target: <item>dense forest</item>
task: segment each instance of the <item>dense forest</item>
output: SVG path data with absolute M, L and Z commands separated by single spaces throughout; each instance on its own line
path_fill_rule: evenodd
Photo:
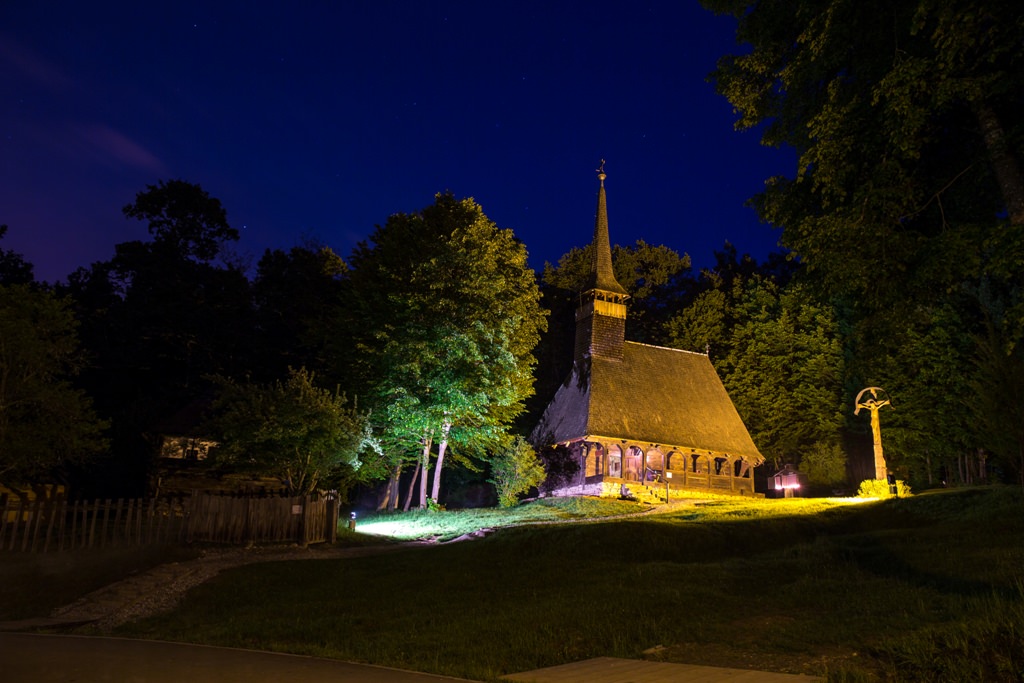
M 821 490 L 846 489 L 873 475 L 869 420 L 854 414 L 854 398 L 863 387 L 883 387 L 892 401 L 883 413 L 885 454 L 891 467 L 914 488 L 1005 480 L 1024 484 L 1024 92 L 1024 25 L 1014 2 L 704 0 L 705 7 L 737 18 L 738 51 L 721 59 L 712 79 L 737 112 L 737 128 L 758 130 L 765 144 L 792 146 L 800 159 L 795 177 L 773 177 L 751 202 L 770 229 L 780 229 L 782 249 L 760 261 L 725 243 L 711 267 L 694 272 L 688 255 L 642 242 L 613 248 L 615 275 L 630 294 L 627 339 L 708 353 L 769 466 L 798 465 Z M 0 245 L 0 482 L 9 488 L 59 480 L 81 495 L 141 494 L 150 484 L 160 441 L 166 434 L 202 434 L 218 441 L 216 467 L 272 475 L 294 490 L 361 484 L 380 486 L 390 506 L 444 500 L 459 483 L 482 481 L 533 455 L 520 442 L 571 368 L 574 301 L 590 267 L 589 247 L 574 249 L 538 274 L 527 267 L 526 250 L 510 229 L 498 228 L 473 201 L 443 194 L 419 212 L 393 215 L 347 257 L 317 242 L 265 252 L 252 269 L 235 261 L 224 247 L 239 238 L 219 200 L 185 180 L 163 180 L 140 191 L 122 213 L 140 224 L 140 239 L 115 245 L 112 259 L 80 268 L 58 284 L 35 282 L 32 265 Z M 457 484 L 441 484 L 444 471 L 458 476 Z

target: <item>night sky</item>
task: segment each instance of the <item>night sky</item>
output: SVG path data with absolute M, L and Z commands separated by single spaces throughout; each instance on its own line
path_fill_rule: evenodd
M 697 266 L 708 265 L 726 239 L 759 258 L 774 248 L 779 235 L 743 204 L 772 175 L 793 173 L 793 154 L 761 147 L 756 132 L 735 133 L 731 108 L 706 80 L 718 57 L 734 50 L 733 20 L 705 12 L 696 2 L 496 2 L 367 1 L 226 2 L 70 2 L 41 0 L 0 5 L 0 223 L 10 227 L 0 247 L 21 253 L 36 266 L 37 280 L 60 281 L 78 267 L 112 257 L 115 243 L 148 237 L 144 224 L 124 218 L 120 209 L 148 184 L 175 177 L 200 185 L 225 205 L 230 223 L 243 234 L 235 250 L 254 264 L 267 247 L 288 248 L 312 237 L 344 256 L 392 213 L 422 209 L 440 190 L 475 199 L 499 226 L 511 228 L 526 245 L 535 269 L 591 239 L 596 201 L 596 167 L 605 158 L 611 242 L 629 245 L 640 239 L 690 254 Z

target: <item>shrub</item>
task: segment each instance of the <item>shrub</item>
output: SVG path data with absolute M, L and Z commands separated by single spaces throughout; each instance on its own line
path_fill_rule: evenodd
M 524 439 L 517 437 L 510 446 L 495 456 L 491 463 L 492 477 L 489 481 L 496 486 L 500 507 L 511 507 L 517 504 L 519 495 L 538 485 L 544 480 L 546 473 L 534 450 Z
M 800 470 L 806 474 L 810 484 L 831 485 L 846 481 L 846 469 L 847 457 L 840 444 L 831 444 L 818 442 L 801 458 Z
M 888 482 L 884 479 L 867 479 L 862 481 L 859 487 L 857 497 L 864 498 L 888 498 L 892 496 Z M 896 484 L 898 497 L 904 497 L 912 495 L 911 488 L 902 480 L 897 480 Z

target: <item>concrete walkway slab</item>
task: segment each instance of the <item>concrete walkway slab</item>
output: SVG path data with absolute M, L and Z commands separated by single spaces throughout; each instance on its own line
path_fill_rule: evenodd
M 813 683 L 822 679 L 803 675 L 785 674 L 738 669 L 604 657 L 504 676 L 503 679 L 520 683 Z
M 12 683 L 276 683 L 284 681 L 308 682 L 381 683 L 467 683 L 461 679 L 369 665 L 364 665 L 311 657 L 207 646 L 116 638 L 15 633 L 0 633 L 0 679 Z

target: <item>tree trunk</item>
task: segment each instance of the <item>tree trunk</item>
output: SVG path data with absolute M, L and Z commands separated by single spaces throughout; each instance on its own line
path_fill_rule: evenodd
M 440 481 L 443 462 L 447 447 L 447 438 L 452 424 L 446 422 L 442 427 L 441 439 L 439 443 L 439 450 L 432 483 L 432 499 L 437 503 L 439 496 Z
M 402 472 L 402 464 L 400 463 L 395 465 L 395 469 L 393 475 L 393 485 L 389 499 L 388 510 L 392 512 L 397 510 L 400 498 L 400 480 Z
M 407 512 L 410 508 L 414 493 L 416 489 L 416 483 L 421 473 L 421 463 L 417 461 L 414 471 L 414 473 L 408 487 L 403 510 Z
M 996 114 L 986 102 L 974 102 L 974 113 L 979 123 L 990 162 L 1005 203 L 1010 220 L 1014 224 L 1024 224 L 1024 177 L 1019 164 L 1006 140 L 1003 128 Z
M 401 473 L 401 465 L 397 464 L 389 478 L 384 494 L 377 507 L 377 511 L 392 511 L 396 510 L 399 497 L 399 481 Z
M 432 445 L 432 439 L 428 437 L 424 439 L 424 445 L 421 458 L 420 498 L 419 505 L 419 509 L 426 509 L 427 505 L 427 478 L 429 470 L 429 462 L 430 452 Z

